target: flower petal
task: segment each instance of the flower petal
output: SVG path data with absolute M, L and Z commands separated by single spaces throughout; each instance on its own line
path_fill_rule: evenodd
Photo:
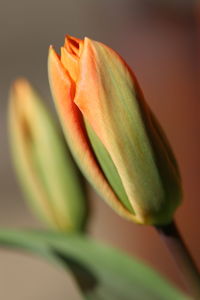
M 96 134 L 104 145 L 117 169 L 128 197 L 131 203 L 137 218 L 143 223 L 152 223 L 157 219 L 161 218 L 163 222 L 167 222 L 171 217 L 171 213 L 166 213 L 166 198 L 168 195 L 158 170 L 153 148 L 149 139 L 144 120 L 145 117 L 144 112 L 148 114 L 149 110 L 143 99 L 137 99 L 137 87 L 135 79 L 124 61 L 111 49 L 101 43 L 85 38 L 83 50 L 80 59 L 80 71 L 79 78 L 76 85 L 76 93 L 74 101 L 81 111 L 84 117 L 91 126 Z M 141 105 L 146 108 L 141 112 Z M 174 199 L 168 199 L 167 201 L 174 201 Z
M 134 214 L 134 213 L 133 209 L 122 184 L 121 179 L 113 162 L 109 154 L 105 148 L 103 144 L 89 124 L 85 119 L 85 121 L 86 129 L 92 146 L 94 150 L 96 157 L 104 173 L 104 174 L 115 193 L 123 204 L 128 210 Z
M 79 70 L 79 62 L 77 56 L 68 52 L 65 47 L 61 47 L 61 61 L 63 65 L 69 73 L 70 76 L 74 82 L 76 81 L 78 76 Z

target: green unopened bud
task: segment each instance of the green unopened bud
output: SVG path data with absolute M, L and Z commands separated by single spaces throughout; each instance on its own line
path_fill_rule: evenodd
M 20 179 L 21 185 L 26 194 L 30 204 L 43 220 L 46 220 L 51 227 L 63 231 L 69 231 L 81 229 L 84 223 L 86 210 L 85 205 L 85 200 L 82 181 L 80 181 L 80 175 L 66 147 L 66 144 L 54 121 L 39 97 L 27 81 L 23 79 L 19 79 L 13 84 L 10 96 L 9 119 L 11 143 L 12 152 L 17 173 Z

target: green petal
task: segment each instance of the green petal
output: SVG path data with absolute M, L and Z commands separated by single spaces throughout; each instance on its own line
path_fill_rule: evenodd
M 104 146 L 97 136 L 92 128 L 86 120 L 84 120 L 85 122 L 87 132 L 94 151 L 98 161 L 104 173 L 104 174 L 115 193 L 119 199 L 120 200 L 121 200 L 123 204 L 130 212 L 134 213 L 133 209 L 130 202 L 129 201 L 118 172 L 109 154 Z

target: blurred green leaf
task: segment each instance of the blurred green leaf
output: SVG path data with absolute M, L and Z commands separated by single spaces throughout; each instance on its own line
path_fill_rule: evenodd
M 77 235 L 68 235 L 59 233 L 45 232 L 22 231 L 0 230 L 0 245 L 21 249 L 38 254 L 72 272 L 81 290 L 84 299 L 97 300 L 185 300 L 190 298 L 184 295 L 171 285 L 157 273 L 153 270 L 137 260 L 133 259 L 117 250 L 96 242 L 85 236 Z

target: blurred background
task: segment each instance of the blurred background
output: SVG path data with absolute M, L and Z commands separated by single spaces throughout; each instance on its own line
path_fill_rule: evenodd
M 15 177 L 10 159 L 7 131 L 7 119 L 8 91 L 10 83 L 18 76 L 26 76 L 48 101 L 49 106 L 53 107 L 49 90 L 46 66 L 48 47 L 51 43 L 58 49 L 63 42 L 65 33 L 82 38 L 86 36 L 108 44 L 122 55 L 135 72 L 147 100 L 163 126 L 170 140 L 180 165 L 184 188 L 184 203 L 178 210 L 176 216 L 177 223 L 194 258 L 200 268 L 200 242 L 199 219 L 200 210 L 199 191 L 200 165 L 200 144 L 199 140 L 200 110 L 200 9 L 197 1 L 185 0 L 76 0 L 39 1 L 21 0 L 16 1 L 6 0 L 0 0 L 0 37 L 1 41 L 0 52 L 0 194 L 0 226 L 20 228 L 41 228 L 42 224 L 33 216 L 26 206 Z M 8 300 L 13 298 L 22 300 L 45 299 L 51 300 L 80 299 L 72 280 L 61 270 L 57 269 L 38 258 L 11 251 L 0 249 L 0 299 Z M 180 280 L 174 264 L 165 248 L 152 228 L 135 225 L 120 218 L 91 190 L 92 213 L 89 229 L 90 233 L 97 239 L 104 241 L 125 251 L 131 255 L 138 257 L 152 266 L 179 287 L 184 289 Z

